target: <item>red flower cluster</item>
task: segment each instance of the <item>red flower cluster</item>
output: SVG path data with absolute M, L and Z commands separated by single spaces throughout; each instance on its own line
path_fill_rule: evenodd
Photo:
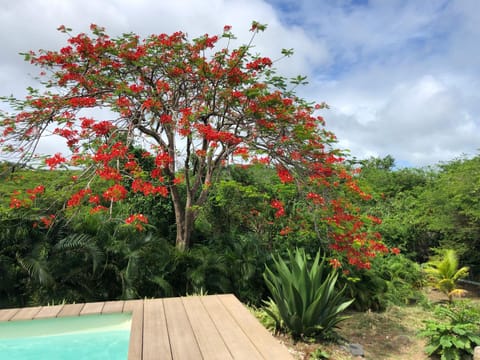
M 341 267 L 342 267 L 342 266 L 341 262 L 338 259 L 334 258 L 329 260 L 330 265 L 335 269 L 337 269 Z
M 280 230 L 279 234 L 282 236 L 285 236 L 289 234 L 294 230 L 288 226 L 286 226 L 286 227 L 281 230 Z
M 269 68 L 272 64 L 272 63 L 271 59 L 267 57 L 262 57 L 264 58 L 259 58 L 250 63 L 246 64 L 246 68 L 249 69 L 258 70 L 268 66 Z
M 50 228 L 53 223 L 54 219 L 55 219 L 55 215 L 51 214 L 52 215 L 42 217 L 40 218 L 40 222 L 42 223 L 45 228 Z
M 81 190 L 71 196 L 69 200 L 67 202 L 67 207 L 72 207 L 80 205 L 84 197 L 92 193 L 90 189 L 81 189 Z
M 127 157 L 128 149 L 122 142 L 118 142 L 113 145 L 109 147 L 109 144 L 105 144 L 101 145 L 93 156 L 92 160 L 98 163 L 103 163 L 106 168 L 110 161 L 117 159 L 123 159 Z
M 307 195 L 307 199 L 313 200 L 311 201 L 316 205 L 324 205 L 325 199 L 320 195 L 316 193 L 310 192 Z
M 49 166 L 51 170 L 52 170 L 58 166 L 59 164 L 64 163 L 68 160 L 59 153 L 56 153 L 55 155 L 49 158 L 45 159 L 45 164 Z
M 99 177 L 105 180 L 109 180 L 120 181 L 122 180 L 122 176 L 120 172 L 116 169 L 108 166 L 104 166 L 106 167 L 97 170 L 97 175 L 98 173 Z
M 73 107 L 92 107 L 96 105 L 96 99 L 92 97 L 77 97 L 69 99 L 69 104 Z
M 97 123 L 92 125 L 91 128 L 97 136 L 107 135 L 116 127 L 109 121 L 101 121 Z
M 137 192 L 142 192 L 145 196 L 154 195 L 160 195 L 166 197 L 168 196 L 168 188 L 165 186 L 154 186 L 151 182 L 145 181 L 141 179 L 135 179 L 132 183 L 132 191 Z
M 393 247 L 392 249 L 391 247 L 391 252 L 396 255 L 400 254 L 400 249 L 395 247 Z
M 272 200 L 270 204 L 272 208 L 276 209 L 275 217 L 277 218 L 285 215 L 285 213 L 284 206 L 282 202 L 278 200 Z
M 292 175 L 284 166 L 278 165 L 277 168 L 277 174 L 279 178 L 282 183 L 290 183 L 294 181 L 294 177 Z
M 148 224 L 148 218 L 142 214 L 134 214 L 130 216 L 125 220 L 125 223 L 130 225 L 134 225 L 137 230 L 139 231 L 143 231 L 144 229 L 144 224 Z
M 39 185 L 32 189 L 28 189 L 26 190 L 27 194 L 30 194 L 30 198 L 33 200 L 36 196 L 36 195 L 44 193 L 45 189 L 46 188 L 42 185 Z
M 17 198 L 12 196 L 10 200 L 9 208 L 19 208 L 23 206 L 24 206 L 24 202 L 23 202 Z
M 155 163 L 157 167 L 162 168 L 166 168 L 173 160 L 171 156 L 166 152 L 159 152 L 155 158 Z
M 102 195 L 104 199 L 115 202 L 123 199 L 126 198 L 127 194 L 128 194 L 127 190 L 123 186 L 119 184 L 115 184 L 107 189 Z

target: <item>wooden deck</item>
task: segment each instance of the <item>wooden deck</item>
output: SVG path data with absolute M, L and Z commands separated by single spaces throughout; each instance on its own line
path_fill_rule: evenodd
M 292 360 L 293 358 L 285 347 L 277 341 L 233 295 L 211 295 L 173 298 L 120 301 L 73 304 L 0 310 L 0 321 L 29 320 L 45 318 L 126 312 L 132 312 L 132 319 L 128 360 L 173 359 L 191 360 L 202 359 L 245 359 L 252 360 L 259 359 Z

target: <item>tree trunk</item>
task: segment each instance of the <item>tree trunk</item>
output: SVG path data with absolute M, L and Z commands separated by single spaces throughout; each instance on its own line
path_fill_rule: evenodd
M 176 248 L 183 251 L 189 248 L 191 244 L 191 235 L 193 230 L 194 220 L 194 214 L 189 210 L 182 210 L 182 211 L 178 213 L 175 209 L 176 227 L 177 232 L 176 237 Z
M 175 217 L 176 223 L 176 248 L 183 251 L 189 248 L 191 244 L 191 236 L 195 219 L 195 212 L 191 208 L 191 197 L 187 196 L 186 204 L 183 207 L 178 191 L 175 187 L 172 187 L 171 194 L 174 206 Z

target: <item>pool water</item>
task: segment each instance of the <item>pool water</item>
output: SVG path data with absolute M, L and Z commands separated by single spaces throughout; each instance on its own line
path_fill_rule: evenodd
M 57 318 L 22 321 L 0 322 L 0 359 L 31 360 L 71 360 L 110 359 L 114 360 L 127 359 L 130 333 L 131 313 L 122 313 L 120 314 L 88 315 L 73 317 Z

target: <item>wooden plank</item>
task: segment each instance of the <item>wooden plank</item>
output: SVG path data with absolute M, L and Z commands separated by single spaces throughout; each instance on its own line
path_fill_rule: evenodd
M 128 360 L 142 360 L 143 344 L 143 320 L 144 300 L 130 300 L 125 302 L 123 308 L 123 312 L 132 312 L 131 327 L 129 345 L 128 356 Z
M 100 314 L 101 314 L 105 303 L 103 302 L 95 302 L 91 303 L 86 303 L 84 307 L 82 309 L 80 313 L 80 315 Z
M 144 317 L 143 340 L 143 360 L 158 359 L 167 360 L 172 358 L 166 321 L 165 318 L 164 308 L 162 299 L 144 300 Z
M 234 295 L 229 294 L 227 295 L 218 295 L 218 297 L 222 303 L 245 333 L 255 345 L 255 346 L 265 359 L 293 360 L 292 356 L 285 347 L 276 340 L 259 322 L 244 305 L 240 303 Z
M 234 359 L 246 359 L 250 360 L 263 358 L 254 345 L 230 314 L 217 296 L 205 296 L 200 298 L 201 300 L 211 318 L 215 324 L 218 332 L 222 335 L 223 339 Z
M 41 307 L 37 306 L 38 307 L 29 307 L 20 309 L 10 320 L 30 320 L 34 318 L 36 314 L 40 311 Z
M 124 302 L 125 301 L 108 301 L 107 303 L 106 301 L 102 310 L 102 314 L 115 313 L 119 313 L 123 312 Z
M 216 327 L 206 310 L 198 296 L 191 296 L 182 298 L 183 303 L 192 328 L 195 334 L 195 336 L 203 358 L 211 360 L 224 360 L 233 359 L 233 358 Z
M 56 317 L 60 312 L 63 309 L 64 305 L 62 304 L 60 305 L 50 306 L 46 306 L 42 307 L 40 311 L 36 314 L 35 319 Z
M 21 309 L 15 308 L 11 309 L 4 309 L 0 310 L 0 321 L 8 321 Z
M 198 346 L 196 338 L 191 326 L 181 298 L 167 298 L 163 300 L 166 321 L 170 340 L 170 346 L 173 359 L 202 359 L 202 355 Z
M 85 304 L 84 303 L 81 303 L 77 304 L 68 304 L 64 305 L 64 306 L 57 316 L 57 317 L 74 316 L 79 316 L 81 311 L 83 308 Z

